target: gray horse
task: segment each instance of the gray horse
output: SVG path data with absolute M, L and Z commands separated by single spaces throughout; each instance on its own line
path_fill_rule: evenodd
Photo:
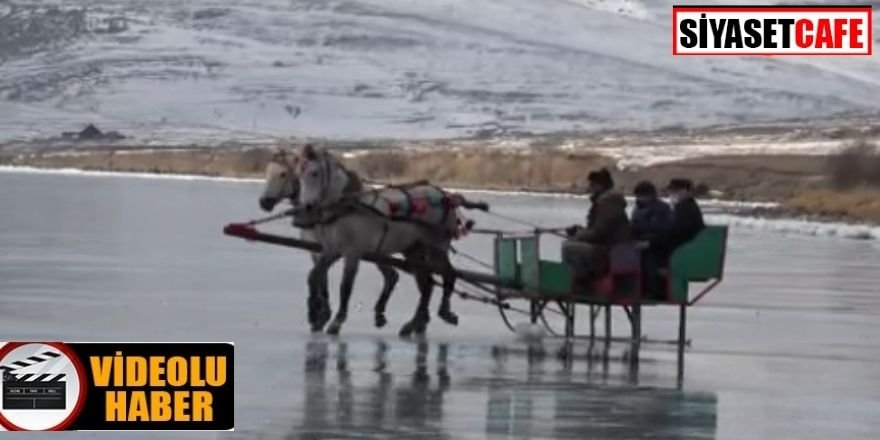
M 259 201 L 260 207 L 267 212 L 271 212 L 280 201 L 288 198 L 296 207 L 298 203 L 299 191 L 299 178 L 296 172 L 297 168 L 297 155 L 289 154 L 284 149 L 279 149 L 272 157 L 266 167 L 266 184 Z M 326 285 L 314 295 L 310 292 L 308 303 L 308 319 L 313 331 L 321 331 L 330 319 L 332 314 L 330 306 L 328 289 Z M 374 308 L 374 319 L 376 327 L 384 327 L 387 322 L 385 311 L 392 292 L 399 278 L 397 271 L 393 267 L 382 265 L 377 266 L 383 277 L 384 285 Z M 356 174 L 352 173 L 348 187 L 342 191 L 346 193 L 356 193 L 362 191 L 362 183 Z M 303 241 L 319 242 L 314 228 L 300 227 L 300 236 Z M 315 265 L 318 261 L 318 254 L 312 253 L 312 260 Z M 332 265 L 339 258 L 328 263 Z
M 308 145 L 301 151 L 299 162 L 300 198 L 299 220 L 313 225 L 322 250 L 309 277 L 310 293 L 326 290 L 328 266 L 341 257 L 345 260 L 341 287 L 339 308 L 327 331 L 332 334 L 338 333 L 347 316 L 348 305 L 359 263 L 363 255 L 372 253 L 382 255 L 403 254 L 415 277 L 420 293 L 419 303 L 413 318 L 400 329 L 400 336 L 424 333 L 430 319 L 428 309 L 434 282 L 433 275 L 439 273 L 443 281 L 443 296 L 438 315 L 446 322 L 457 326 L 458 318 L 451 310 L 450 297 L 454 290 L 455 272 L 448 257 L 451 241 L 473 226 L 473 222 L 464 222 L 459 211 L 460 206 L 471 207 L 460 195 L 449 194 L 434 186 L 415 184 L 409 187 L 392 187 L 355 194 L 346 193 L 345 189 L 350 185 L 351 173 L 337 160 L 325 150 L 318 150 Z M 441 213 L 432 221 L 423 221 L 416 215 L 406 219 L 393 214 L 399 202 L 407 203 L 406 212 Z M 431 206 L 427 206 L 423 198 L 415 199 L 413 194 L 430 194 L 435 197 Z

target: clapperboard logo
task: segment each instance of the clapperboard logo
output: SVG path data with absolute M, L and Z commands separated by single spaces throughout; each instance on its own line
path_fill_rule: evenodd
M 36 410 L 40 409 L 45 410 L 49 409 L 62 410 L 66 409 L 66 374 L 62 373 L 26 374 L 15 374 L 16 370 L 45 362 L 51 359 L 60 357 L 59 352 L 47 351 L 39 355 L 31 356 L 24 360 L 17 361 L 10 365 L 0 366 L 3 371 L 3 390 L 2 409 L 7 410 Z
M 3 409 L 67 409 L 66 403 L 67 397 L 67 382 L 63 379 L 67 374 L 26 374 L 16 375 L 6 373 L 3 382 Z
M 47 430 L 62 429 L 76 418 L 75 407 L 81 408 L 80 399 L 84 394 L 80 388 L 82 382 L 74 362 L 75 354 L 63 343 L 7 343 L 0 350 L 0 371 L 2 371 L 2 403 L 0 403 L 0 423 L 7 430 Z

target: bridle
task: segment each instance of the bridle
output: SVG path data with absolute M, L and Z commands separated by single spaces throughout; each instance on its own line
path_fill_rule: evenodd
M 310 162 L 318 162 L 318 168 L 309 172 L 318 173 L 319 197 L 304 206 L 296 206 L 300 211 L 308 216 L 309 220 L 301 223 L 301 227 L 307 224 L 311 226 L 318 224 L 326 225 L 334 222 L 346 213 L 363 208 L 362 203 L 358 200 L 365 193 L 361 191 L 359 179 L 342 164 L 326 151 L 322 150 L 305 156 L 301 155 L 297 171 L 302 175 L 306 175 L 306 164 Z M 332 181 L 335 172 L 341 172 L 348 180 L 339 198 L 335 200 L 327 200 L 331 189 Z
M 272 163 L 283 168 L 286 174 L 283 179 L 281 191 L 289 193 L 286 197 L 294 207 L 299 206 L 299 193 L 298 176 L 296 166 L 291 164 L 285 155 L 283 153 L 270 159 L 270 163 Z
M 305 165 L 309 162 L 318 162 L 320 166 L 319 177 L 319 182 L 320 188 L 319 195 L 319 199 L 312 204 L 320 203 L 325 201 L 330 189 L 332 174 L 334 170 L 334 167 L 338 167 L 343 171 L 345 171 L 344 167 L 340 164 L 332 159 L 326 151 L 322 151 L 314 155 L 311 159 L 307 157 L 300 161 L 300 170 L 297 170 L 301 173 L 305 171 Z

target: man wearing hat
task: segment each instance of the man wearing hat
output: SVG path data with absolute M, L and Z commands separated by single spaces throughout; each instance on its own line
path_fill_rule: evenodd
M 665 233 L 669 226 L 672 215 L 672 210 L 669 205 L 660 198 L 657 189 L 654 184 L 649 181 L 641 181 L 636 184 L 634 188 L 633 194 L 635 198 L 635 208 L 632 213 L 631 220 L 631 229 L 634 240 L 648 240 L 652 237 Z
M 631 232 L 634 240 L 640 241 L 644 250 L 641 254 L 641 261 L 642 283 L 647 297 L 661 296 L 663 289 L 663 278 L 659 275 L 660 259 L 657 253 L 648 248 L 648 240 L 661 236 L 668 232 L 672 218 L 672 208 L 659 197 L 657 188 L 650 181 L 640 181 L 634 188 L 635 202 L 636 206 L 632 213 L 631 220 Z
M 562 244 L 562 259 L 571 267 L 579 287 L 588 286 L 595 276 L 602 274 L 606 270 L 608 253 L 611 246 L 629 239 L 629 221 L 626 210 L 626 200 L 621 194 L 613 191 L 614 183 L 609 171 L 605 168 L 589 173 L 588 178 L 591 204 L 587 217 L 586 228 L 575 224 L 566 230 L 569 239 Z
M 669 258 L 675 249 L 691 240 L 703 229 L 705 225 L 702 213 L 692 194 L 693 186 L 692 182 L 687 179 L 676 178 L 671 179 L 666 189 L 669 194 L 673 207 L 672 220 L 667 230 L 663 233 L 650 237 L 642 243 L 642 247 L 647 247 L 647 251 L 656 254 L 660 267 L 667 267 Z

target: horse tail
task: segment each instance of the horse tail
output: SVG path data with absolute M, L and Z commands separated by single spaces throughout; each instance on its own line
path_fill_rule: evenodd
M 460 194 L 453 194 L 451 198 L 455 206 L 461 207 L 470 210 L 474 210 L 489 211 L 489 207 L 488 203 L 480 201 L 473 201 L 469 200 Z
M 459 209 L 455 210 L 456 217 L 455 226 L 453 232 L 453 238 L 457 240 L 467 236 L 474 227 L 476 223 L 473 219 L 465 218 L 462 214 Z

